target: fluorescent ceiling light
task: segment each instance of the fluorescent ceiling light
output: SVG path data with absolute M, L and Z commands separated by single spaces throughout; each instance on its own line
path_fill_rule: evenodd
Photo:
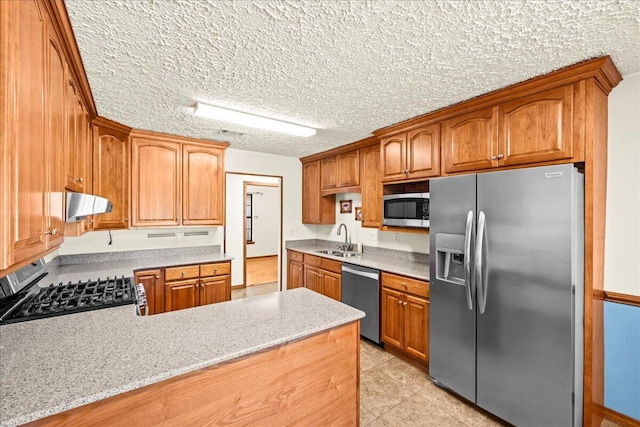
M 259 116 L 201 103 L 197 103 L 194 114 L 198 116 L 248 126 L 297 136 L 308 137 L 316 134 L 316 129 Z

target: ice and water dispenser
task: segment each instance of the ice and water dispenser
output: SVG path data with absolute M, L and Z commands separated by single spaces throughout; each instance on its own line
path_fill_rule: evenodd
M 464 235 L 457 234 L 437 233 L 435 237 L 436 239 L 436 279 L 464 286 L 465 282 L 464 259 L 465 255 L 464 251 L 465 237 Z

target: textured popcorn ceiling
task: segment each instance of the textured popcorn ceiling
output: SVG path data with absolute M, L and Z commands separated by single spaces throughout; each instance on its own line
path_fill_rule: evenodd
M 609 54 L 623 75 L 640 71 L 640 1 L 271 1 L 183 1 L 65 0 L 100 115 L 136 128 L 231 142 L 232 148 L 300 157 L 368 137 L 373 130 L 593 57 Z M 294 137 L 193 117 L 193 106 L 198 100 L 318 128 L 317 135 L 307 138 Z M 221 128 L 243 134 L 221 133 Z

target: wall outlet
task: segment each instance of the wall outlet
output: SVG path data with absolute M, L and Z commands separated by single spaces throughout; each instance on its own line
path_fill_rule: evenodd
M 369 236 L 369 240 L 373 242 L 377 241 L 377 232 L 374 231 L 370 231 Z
M 176 233 L 176 240 L 181 241 L 183 238 L 183 233 L 179 232 L 180 233 Z
M 394 240 L 395 242 L 399 242 L 399 233 L 394 233 Z

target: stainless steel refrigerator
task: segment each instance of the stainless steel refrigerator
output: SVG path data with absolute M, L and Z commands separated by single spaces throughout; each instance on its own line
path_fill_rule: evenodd
M 449 389 L 508 422 L 518 426 L 582 426 L 583 302 L 584 177 L 571 164 L 439 178 L 430 181 L 430 317 L 429 324 L 430 374 L 435 383 Z

